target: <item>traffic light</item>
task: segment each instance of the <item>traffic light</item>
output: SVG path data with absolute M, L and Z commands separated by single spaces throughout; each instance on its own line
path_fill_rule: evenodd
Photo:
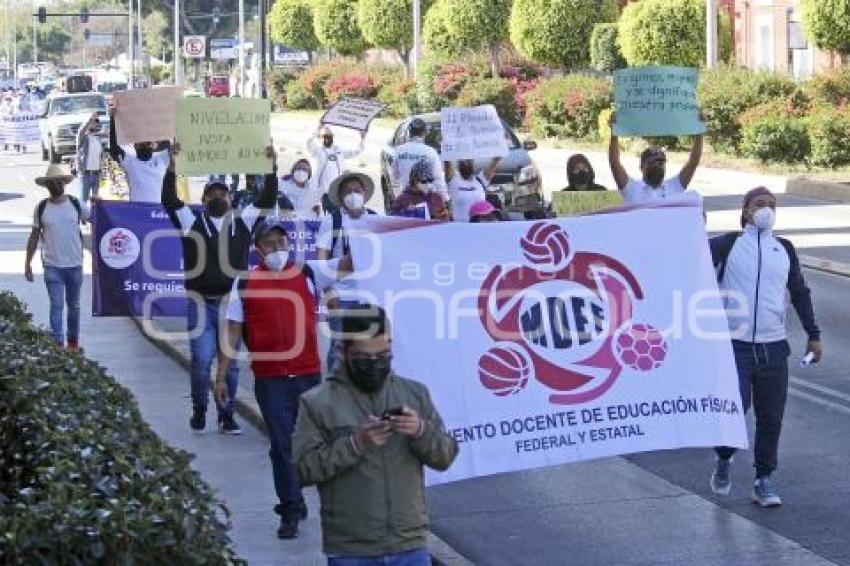
M 43 6 L 38 8 L 38 22 L 42 24 L 46 23 L 47 19 L 47 11 L 46 7 L 43 7 Z
M 214 7 L 212 11 L 212 16 L 214 25 L 218 25 L 219 24 L 221 11 L 219 7 Z
M 89 20 L 89 13 L 88 8 L 85 7 L 81 9 L 80 14 L 80 20 L 83 24 L 87 24 Z

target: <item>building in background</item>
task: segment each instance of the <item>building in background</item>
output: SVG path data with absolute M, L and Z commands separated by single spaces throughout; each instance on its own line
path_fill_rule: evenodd
M 738 65 L 754 69 L 762 69 L 788 73 L 801 80 L 814 74 L 823 72 L 841 65 L 840 55 L 817 49 L 806 37 L 803 29 L 801 8 L 799 0 L 735 0 L 724 3 L 733 5 L 734 15 L 734 37 L 736 61 Z

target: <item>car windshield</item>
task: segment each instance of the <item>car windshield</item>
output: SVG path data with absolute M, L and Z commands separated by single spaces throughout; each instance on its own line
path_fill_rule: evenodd
M 211 79 L 211 83 L 214 84 L 220 85 L 221 84 L 227 84 L 229 80 L 225 77 L 214 77 Z
M 441 134 L 440 130 L 441 126 L 440 122 L 429 122 L 427 125 L 428 131 L 425 137 L 425 143 L 433 147 L 439 152 L 440 150 Z M 504 127 L 505 136 L 508 141 L 509 149 L 513 150 L 519 148 L 520 144 L 519 140 L 507 124 L 503 123 Z
M 98 83 L 97 87 L 97 91 L 103 93 L 110 93 L 118 91 L 123 91 L 127 89 L 126 83 L 114 82 L 107 82 L 105 83 Z
M 107 111 L 104 99 L 100 96 L 82 96 L 78 97 L 56 98 L 51 103 L 50 115 L 56 115 L 75 114 L 96 111 Z

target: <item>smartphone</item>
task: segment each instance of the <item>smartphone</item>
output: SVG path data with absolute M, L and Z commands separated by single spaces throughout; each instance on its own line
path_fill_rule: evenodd
M 403 416 L 404 412 L 403 407 L 399 407 L 395 408 L 389 409 L 383 412 L 381 416 L 381 420 L 389 420 L 393 416 Z

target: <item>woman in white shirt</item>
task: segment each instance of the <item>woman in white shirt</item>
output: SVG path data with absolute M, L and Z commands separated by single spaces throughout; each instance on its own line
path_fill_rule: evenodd
M 502 158 L 494 157 L 485 169 L 476 173 L 474 160 L 470 159 L 459 160 L 456 172 L 452 162 L 444 162 L 445 175 L 448 185 L 448 190 L 451 200 L 453 221 L 458 222 L 469 222 L 469 207 L 477 202 L 486 200 L 486 192 Z
M 295 215 L 300 218 L 311 219 L 320 217 L 322 212 L 321 201 L 321 195 L 312 174 L 312 169 L 308 159 L 299 159 L 293 165 L 289 174 L 280 179 L 279 192 L 286 196 L 293 206 Z

